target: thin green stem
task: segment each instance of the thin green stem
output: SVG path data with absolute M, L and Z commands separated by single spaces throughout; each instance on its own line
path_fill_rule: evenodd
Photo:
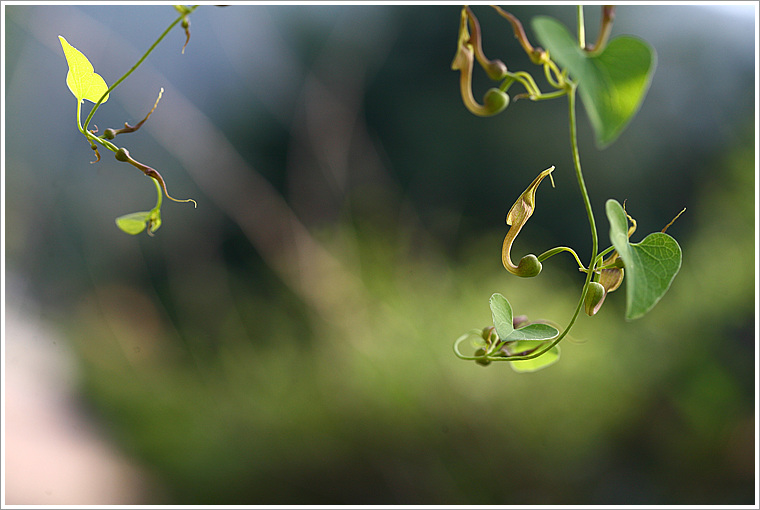
M 81 105 L 82 101 L 77 99 L 77 110 L 76 114 L 77 122 L 77 126 L 80 132 L 84 134 L 85 134 L 85 130 L 83 128 L 81 124 Z
M 116 146 L 108 141 L 96 136 L 90 132 L 84 129 L 81 124 L 81 100 L 77 106 L 77 126 L 79 130 L 87 139 L 91 144 L 94 150 L 95 147 L 94 142 L 95 140 L 105 147 L 114 152 L 115 152 L 119 149 Z
M 543 66 L 545 76 L 550 85 L 558 89 L 562 89 L 562 86 L 554 76 L 552 76 L 552 70 L 548 63 Z
M 106 92 L 101 97 L 91 110 L 85 121 L 83 129 L 86 131 L 89 123 L 94 114 L 101 104 L 104 98 L 129 76 L 132 72 L 136 70 L 155 48 L 171 30 L 177 23 L 181 22 L 184 18 L 195 10 L 199 6 L 196 5 L 189 8 L 187 8 L 188 12 L 179 16 L 175 21 L 171 23 L 168 27 L 150 47 L 142 57 L 137 62 L 133 67 L 126 72 L 123 76 L 110 86 Z
M 586 267 L 582 263 L 580 259 L 574 250 L 568 247 L 556 247 L 545 252 L 538 256 L 537 258 L 540 263 L 555 255 L 564 251 L 569 252 L 575 259 L 579 267 L 583 271 L 587 271 Z
M 563 96 L 567 94 L 567 90 L 559 90 L 554 92 L 548 93 L 541 93 L 538 95 L 533 96 L 529 95 L 527 96 L 523 94 L 515 96 L 514 95 L 515 99 L 523 97 L 527 97 L 533 101 L 537 101 L 553 99 L 559 97 Z
M 605 256 L 614 250 L 614 246 L 610 246 L 601 252 L 597 255 L 597 260 L 601 260 Z
M 162 203 L 163 195 L 161 186 L 157 179 L 153 178 L 152 178 L 157 190 L 157 203 L 153 210 L 160 210 Z
M 577 7 L 578 35 L 578 39 L 580 48 L 584 49 L 586 45 L 585 42 L 585 27 L 584 16 L 583 5 L 578 5 Z
M 568 81 L 570 87 L 568 95 L 570 131 L 572 154 L 577 180 L 587 213 L 592 239 L 592 251 L 589 263 L 594 263 L 598 255 L 598 236 L 590 200 L 583 176 L 581 166 L 577 138 L 576 103 L 576 96 L 577 84 Z M 567 326 L 560 335 L 544 348 L 528 355 L 507 357 L 502 359 L 513 361 L 533 359 L 538 357 L 549 351 L 565 337 L 574 324 L 584 303 L 585 296 L 592 278 L 594 271 L 587 271 L 586 277 L 580 298 L 574 313 Z
M 464 341 L 474 336 L 477 337 L 480 335 L 480 331 L 475 329 L 474 329 L 460 336 L 455 342 L 453 346 L 454 351 L 457 356 L 461 359 L 466 360 L 472 360 L 483 359 L 485 356 L 467 356 L 463 354 L 459 351 L 459 345 Z

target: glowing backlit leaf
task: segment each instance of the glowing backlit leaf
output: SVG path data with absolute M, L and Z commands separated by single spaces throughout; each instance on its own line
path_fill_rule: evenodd
M 103 78 L 99 74 L 95 73 L 92 65 L 84 54 L 69 44 L 65 37 L 59 36 L 60 41 L 69 67 L 66 82 L 72 93 L 80 102 L 85 99 L 94 103 L 98 101 L 108 89 L 108 86 Z M 107 101 L 108 95 L 103 98 L 103 102 Z

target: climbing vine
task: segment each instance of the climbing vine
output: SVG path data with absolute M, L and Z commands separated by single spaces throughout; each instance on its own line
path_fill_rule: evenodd
M 499 59 L 489 60 L 484 54 L 479 22 L 471 8 L 465 5 L 461 11 L 457 49 L 451 68 L 460 72 L 460 90 L 465 107 L 477 116 L 492 116 L 504 111 L 510 104 L 509 90 L 515 85 L 525 90 L 513 99 L 550 100 L 566 97 L 569 111 L 569 137 L 574 170 L 590 230 L 592 248 L 587 266 L 572 248 L 563 246 L 552 248 L 539 255 L 525 254 L 516 265 L 511 258 L 514 241 L 535 210 L 537 188 L 548 175 L 551 181 L 555 166 L 544 169 L 518 198 L 505 217 L 509 228 L 502 246 L 502 264 L 514 276 L 529 278 L 538 276 L 546 259 L 563 252 L 570 253 L 585 276 L 578 303 L 568 324 L 561 331 L 548 321 L 529 321 L 523 316 L 514 316 L 510 302 L 500 293 L 493 293 L 489 302 L 494 325 L 468 331 L 454 342 L 454 351 L 459 358 L 487 365 L 494 361 L 509 361 L 517 372 L 531 372 L 548 366 L 560 359 L 560 341 L 568 335 L 582 309 L 589 316 L 596 315 L 609 294 L 626 282 L 626 319 L 631 320 L 641 317 L 654 307 L 668 290 L 681 265 L 682 251 L 677 241 L 665 232 L 675 219 L 659 232 L 650 234 L 637 244 L 629 241 L 638 226 L 616 199 L 607 200 L 605 209 L 610 228 L 609 232 L 610 246 L 600 251 L 597 227 L 582 170 L 577 139 L 576 100 L 580 96 L 592 125 L 598 148 L 604 148 L 615 141 L 639 109 L 648 89 L 656 64 L 656 53 L 646 42 L 631 36 L 610 37 L 615 13 L 615 6 L 602 6 L 601 25 L 597 41 L 586 43 L 583 5 L 577 8 L 577 39 L 556 19 L 544 16 L 533 18 L 532 28 L 543 47 L 533 47 L 521 23 L 513 14 L 493 5 L 494 11 L 509 22 L 518 42 L 533 64 L 539 67 L 552 90 L 543 93 L 532 75 L 525 71 L 512 71 Z M 487 90 L 480 105 L 472 92 L 472 77 L 476 62 L 492 80 L 501 84 Z M 469 355 L 461 352 L 466 343 L 474 350 Z
M 109 87 L 104 78 L 95 72 L 93 66 L 84 54 L 73 46 L 64 37 L 58 36 L 69 68 L 66 79 L 67 85 L 77 101 L 76 119 L 78 129 L 87 140 L 95 154 L 96 160 L 92 163 L 99 162 L 101 157 L 97 146 L 101 146 L 113 152 L 118 161 L 128 163 L 141 171 L 154 182 L 157 193 L 157 203 L 151 210 L 126 214 L 116 219 L 117 226 L 126 233 L 135 235 L 146 229 L 150 236 L 161 226 L 161 211 L 162 199 L 164 195 L 172 201 L 197 203 L 192 199 L 175 199 L 168 192 L 166 184 L 160 173 L 155 169 L 134 159 L 126 148 L 117 146 L 112 142 L 117 135 L 135 132 L 145 123 L 157 107 L 163 93 L 163 87 L 160 91 L 154 105 L 145 118 L 133 126 L 125 122 L 124 127 L 119 129 L 107 128 L 101 137 L 97 135 L 97 126 L 88 130 L 89 123 L 100 106 L 108 100 L 110 95 L 130 74 L 134 72 L 177 23 L 182 25 L 186 35 L 185 44 L 182 49 L 182 54 L 190 39 L 189 16 L 198 6 L 188 7 L 178 5 L 174 7 L 180 14 L 148 49 L 133 67 Z M 82 103 L 86 100 L 95 104 L 83 124 L 81 120 Z

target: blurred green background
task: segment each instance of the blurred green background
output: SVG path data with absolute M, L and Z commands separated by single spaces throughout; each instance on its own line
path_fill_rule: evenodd
M 603 247 L 608 245 L 604 200 L 623 200 L 640 227 L 633 240 L 660 229 L 684 206 L 687 212 L 668 230 L 684 248 L 683 267 L 662 302 L 642 320 L 624 321 L 624 292 L 613 293 L 597 317 L 581 316 L 556 365 L 534 374 L 516 374 L 505 363 L 483 367 L 456 359 L 450 345 L 461 333 L 490 324 L 488 297 L 503 292 L 517 313 L 567 324 L 584 280 L 569 257 L 553 257 L 539 277 L 525 281 L 507 274 L 499 260 L 506 211 L 539 171 L 554 164 L 556 188 L 541 187 L 536 212 L 515 246 L 517 257 L 565 244 L 587 258 L 591 241 L 570 158 L 565 100 L 513 103 L 503 114 L 483 120 L 468 113 L 460 101 L 457 74 L 449 69 L 456 45 L 460 6 L 201 6 L 191 17 L 191 41 L 182 55 L 183 31 L 178 26 L 98 112 L 93 121 L 101 130 L 142 119 L 164 87 L 159 108 L 140 131 L 117 139 L 135 158 L 160 170 L 173 196 L 195 198 L 199 208 L 165 201 L 162 226 L 155 237 L 125 235 L 114 226 L 114 217 L 153 206 L 154 188 L 136 169 L 114 161 L 107 150 L 98 164 L 75 126 L 75 101 L 65 84 L 67 68 L 57 35 L 84 52 L 110 85 L 123 74 L 177 15 L 171 6 L 5 6 L 5 239 L 7 307 L 25 307 L 64 338 L 75 354 L 80 406 L 153 480 L 142 502 L 189 504 L 756 504 L 755 144 L 756 6 L 619 6 L 612 35 L 635 34 L 656 48 L 659 64 L 642 110 L 614 145 L 598 152 L 584 110 L 578 109 L 581 157 Z M 540 76 L 514 40 L 509 24 L 485 6 L 476 6 L 488 56 Z M 531 16 L 547 13 L 574 27 L 575 8 L 556 6 L 509 6 L 529 30 Z M 596 38 L 600 7 L 586 7 L 588 38 Z M 487 85 L 481 75 L 474 80 L 478 98 Z

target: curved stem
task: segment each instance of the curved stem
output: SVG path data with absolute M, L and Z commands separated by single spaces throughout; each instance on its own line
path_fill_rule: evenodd
M 543 253 L 537 257 L 539 262 L 542 262 L 555 255 L 561 252 L 565 251 L 570 253 L 575 259 L 579 267 L 583 271 L 587 271 L 586 267 L 581 263 L 580 259 L 574 250 L 568 247 L 557 247 L 547 251 Z
M 137 62 L 137 63 L 112 85 L 108 89 L 101 97 L 91 110 L 85 121 L 83 129 L 86 131 L 88 125 L 94 114 L 101 104 L 106 96 L 112 91 L 134 71 L 138 68 L 141 64 L 177 23 L 181 22 L 184 18 L 195 10 L 199 6 L 196 5 L 189 8 L 187 8 L 188 12 L 179 16 L 175 21 L 171 23 L 168 27 L 150 47 L 142 57 Z
M 597 260 L 600 260 L 605 256 L 614 250 L 614 246 L 610 246 L 601 252 L 597 255 Z
M 158 180 L 154 178 L 152 178 L 157 190 L 157 201 L 156 206 L 152 209 L 155 210 L 160 210 L 162 203 L 163 196 L 162 189 L 162 188 Z
M 474 329 L 460 336 L 455 342 L 453 346 L 453 349 L 457 357 L 464 360 L 472 360 L 483 359 L 485 356 L 467 356 L 462 354 L 459 350 L 459 346 L 463 341 L 468 339 L 472 336 L 478 336 L 480 333 L 480 331 Z
M 537 101 L 553 99 L 568 94 L 567 90 L 563 89 L 564 90 L 559 90 L 554 92 L 548 93 L 542 93 L 537 96 L 525 95 L 527 94 L 521 94 L 514 96 L 515 100 L 523 98 L 528 98 L 533 101 Z
M 571 144 L 573 159 L 577 179 L 586 210 L 591 231 L 592 243 L 592 251 L 589 263 L 594 263 L 598 255 L 598 236 L 589 196 L 582 173 L 577 140 L 577 126 L 575 109 L 577 84 L 568 81 L 570 87 L 568 96 Z M 577 318 L 584 303 L 585 296 L 592 278 L 594 271 L 587 271 L 586 277 L 580 298 L 573 315 L 564 331 L 546 347 L 536 352 L 522 356 L 511 356 L 502 359 L 514 361 L 531 359 L 539 357 L 554 347 L 567 335 Z
M 111 151 L 115 152 L 119 149 L 116 146 L 108 141 L 96 136 L 92 133 L 84 129 L 81 123 L 81 100 L 77 107 L 77 126 L 79 130 L 86 138 L 90 142 L 93 149 L 96 149 L 94 142 L 96 141 Z
M 81 105 L 82 101 L 81 100 L 77 100 L 77 113 L 76 111 L 77 126 L 80 132 L 84 134 L 85 134 L 85 130 L 83 128 L 81 124 Z
M 558 89 L 562 88 L 562 85 L 555 78 L 552 74 L 552 69 L 547 62 L 543 67 L 545 76 L 550 85 Z

